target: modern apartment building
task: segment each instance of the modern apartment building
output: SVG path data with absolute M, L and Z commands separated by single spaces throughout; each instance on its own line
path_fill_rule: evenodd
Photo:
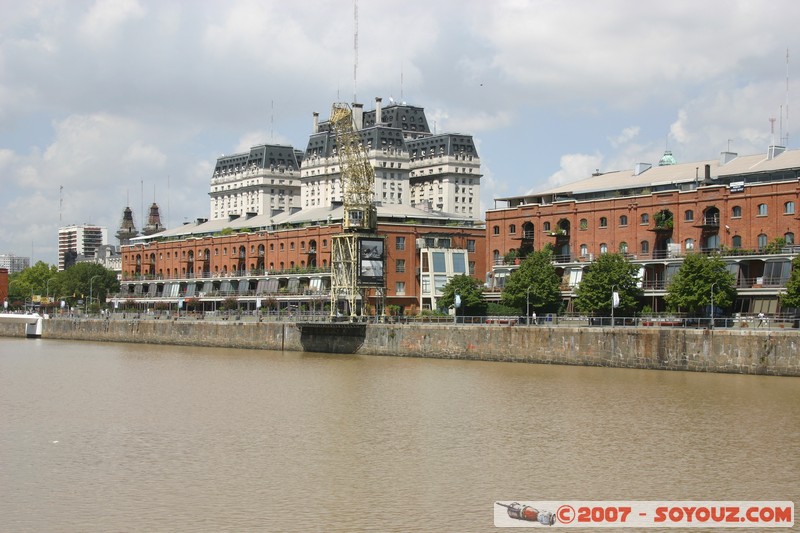
M 75 263 L 79 256 L 89 259 L 94 258 L 97 248 L 102 245 L 108 244 L 107 229 L 104 227 L 86 224 L 81 225 L 71 225 L 59 228 L 58 235 L 59 240 L 58 245 L 58 268 L 61 272 Z
M 22 271 L 30 266 L 30 258 L 18 256 L 14 254 L 0 254 L 0 268 L 3 268 L 7 270 L 9 274 L 14 274 Z

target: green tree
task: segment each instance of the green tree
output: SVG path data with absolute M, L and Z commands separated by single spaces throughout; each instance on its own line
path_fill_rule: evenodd
M 106 268 L 99 264 L 86 262 L 80 262 L 60 273 L 59 288 L 62 296 L 72 303 L 79 299 L 88 299 L 91 294 L 92 299 L 102 304 L 109 293 L 115 293 L 119 291 L 119 283 L 115 272 Z
M 606 316 L 611 314 L 612 298 L 612 293 L 615 289 L 619 296 L 619 305 L 615 312 L 621 315 L 630 314 L 636 310 L 639 298 L 644 294 L 642 290 L 638 285 L 638 274 L 639 266 L 632 263 L 621 254 L 617 253 L 607 253 L 602 255 L 587 267 L 582 279 L 576 290 L 575 308 L 580 312 L 601 314 Z
M 800 308 L 800 256 L 796 256 L 792 262 L 792 271 L 789 279 L 786 285 L 786 293 L 782 294 L 780 299 L 782 308 Z
M 478 280 L 467 275 L 458 275 L 451 278 L 443 288 L 443 292 L 439 302 L 440 306 L 447 308 L 454 305 L 456 293 L 460 296 L 461 302 L 461 306 L 458 310 L 458 315 L 463 316 L 481 316 L 485 315 L 487 305 L 483 293 L 483 284 Z
M 9 299 L 20 300 L 30 299 L 32 295 L 39 295 L 44 296 L 57 293 L 58 285 L 58 272 L 56 266 L 46 264 L 42 261 L 38 261 L 36 264 L 12 275 L 9 280 Z
M 531 253 L 509 277 L 502 292 L 501 303 L 527 312 L 526 306 L 530 304 L 530 311 L 539 313 L 557 310 L 561 299 L 560 288 L 560 279 L 554 266 L 552 252 L 549 248 Z
M 713 293 L 714 307 L 727 308 L 731 307 L 736 297 L 735 276 L 727 268 L 723 260 L 718 255 L 707 255 L 692 253 L 685 257 L 682 265 L 669 284 L 664 300 L 672 311 L 681 311 L 696 315 L 701 313 L 705 307 L 710 305 L 713 285 Z

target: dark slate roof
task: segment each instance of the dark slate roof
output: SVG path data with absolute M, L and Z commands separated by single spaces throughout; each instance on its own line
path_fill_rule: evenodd
M 411 157 L 420 157 L 423 148 L 428 156 L 431 149 L 435 149 L 437 154 L 452 156 L 458 154 L 472 155 L 477 157 L 477 152 L 472 136 L 454 133 L 435 135 L 431 134 L 423 108 L 404 104 L 392 104 L 382 108 L 382 123 L 375 125 L 376 110 L 364 111 L 362 120 L 363 126 L 358 132 L 365 146 L 376 148 L 398 148 L 408 150 Z M 332 156 L 335 145 L 335 137 L 331 132 L 330 121 L 321 121 L 318 126 L 318 133 L 310 135 L 304 158 Z M 412 153 L 416 149 L 418 154 Z
M 287 170 L 292 170 L 299 171 L 303 156 L 303 151 L 295 150 L 292 146 L 276 145 L 259 145 L 251 148 L 249 153 L 243 153 L 219 157 L 214 171 L 235 170 L 238 166 L 240 170 L 250 167 L 254 165 L 258 168 L 271 168 L 278 169 L 282 167 Z
M 404 104 L 391 104 L 382 108 L 382 124 L 405 131 L 413 137 L 417 134 L 429 135 L 431 132 L 427 122 L 426 116 L 423 108 Z M 363 127 L 367 128 L 375 125 L 376 121 L 376 110 L 363 112 Z
M 478 156 L 474 141 L 471 135 L 457 134 L 440 134 L 411 140 L 407 140 L 407 147 L 411 158 L 419 158 L 431 155 L 431 150 L 435 150 L 435 155 L 453 156 L 459 154 Z M 421 154 L 424 149 L 425 155 Z
M 405 150 L 407 141 L 404 137 L 402 130 L 396 128 L 384 126 L 375 126 L 360 130 L 359 129 L 358 134 L 365 147 L 380 148 L 395 148 Z M 304 157 L 309 158 L 314 156 L 325 157 L 329 157 L 333 155 L 333 149 L 335 146 L 335 135 L 326 129 L 310 136 L 307 148 Z

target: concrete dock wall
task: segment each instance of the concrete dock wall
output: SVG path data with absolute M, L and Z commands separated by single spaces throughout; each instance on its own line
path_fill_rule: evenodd
M 44 321 L 43 338 L 76 340 L 208 346 L 253 349 L 347 353 L 394 356 L 488 360 L 674 370 L 800 376 L 800 330 L 747 330 L 626 327 L 581 327 L 372 324 L 359 326 L 322 324 L 304 326 L 289 322 L 252 322 L 129 320 L 82 320 L 60 319 Z M 0 336 L 24 337 L 24 328 L 11 324 L 0 324 Z

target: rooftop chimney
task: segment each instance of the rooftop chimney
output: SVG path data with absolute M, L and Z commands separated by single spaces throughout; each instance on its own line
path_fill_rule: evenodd
M 774 145 L 770 145 L 768 149 L 768 153 L 767 158 L 770 160 L 776 157 L 785 151 L 785 147 L 783 146 Z
M 635 167 L 634 174 L 636 176 L 638 176 L 653 166 L 649 163 L 637 163 Z
M 313 123 L 312 134 L 315 134 L 319 132 L 319 113 L 317 112 L 313 112 Z
M 727 151 L 722 151 L 720 157 L 720 166 L 724 165 L 736 158 L 739 154 Z
M 354 123 L 354 127 L 356 131 L 363 129 L 363 104 L 353 103 L 352 108 L 352 114 Z
M 381 97 L 377 97 L 375 98 L 376 106 L 376 117 L 375 121 L 376 125 L 378 125 L 382 123 L 382 99 Z

